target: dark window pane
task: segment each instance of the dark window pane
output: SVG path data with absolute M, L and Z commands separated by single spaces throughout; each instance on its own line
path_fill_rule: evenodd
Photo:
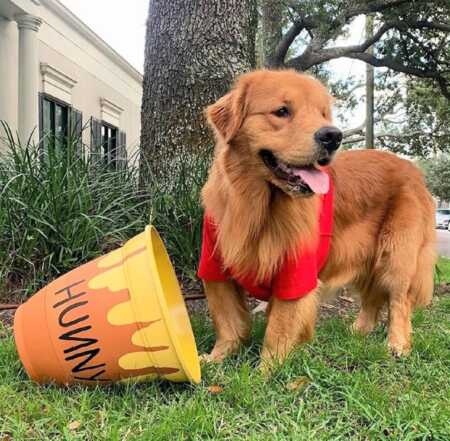
M 59 146 L 64 146 L 66 141 L 66 136 L 68 127 L 67 126 L 67 108 L 55 103 L 55 143 Z
M 117 131 L 114 127 L 114 129 L 110 129 L 111 136 L 110 137 L 110 141 L 109 146 L 110 144 L 109 153 L 109 162 L 115 165 L 116 156 L 117 140 Z
M 44 100 L 43 103 L 43 114 L 44 112 L 43 119 L 43 127 L 44 135 L 49 133 L 50 131 L 51 133 L 51 104 L 48 100 Z
M 44 143 L 44 151 L 51 146 L 57 146 L 64 147 L 66 144 L 66 139 L 68 132 L 68 107 L 63 104 L 58 103 L 47 97 L 43 99 L 42 113 L 43 111 L 42 120 Z
M 50 144 L 51 140 L 52 132 L 52 124 L 53 120 L 52 115 L 52 104 L 53 103 L 44 98 L 43 103 L 43 129 L 44 147 L 45 151 Z
M 116 153 L 118 140 L 117 137 L 117 132 L 118 134 L 117 128 L 108 125 L 104 123 L 101 130 L 102 134 L 102 144 L 103 158 L 106 164 L 107 164 L 114 168 L 116 167 Z

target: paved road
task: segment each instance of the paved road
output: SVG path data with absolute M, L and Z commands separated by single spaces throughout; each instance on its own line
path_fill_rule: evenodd
M 450 231 L 442 230 L 437 230 L 437 244 L 438 254 L 444 256 L 450 257 Z

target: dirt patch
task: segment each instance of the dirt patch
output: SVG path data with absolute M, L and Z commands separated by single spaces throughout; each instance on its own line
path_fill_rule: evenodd
M 0 323 L 6 328 L 12 328 L 14 318 L 14 314 L 15 310 L 7 310 L 3 311 L 0 311 Z M 2 334 L 0 327 L 0 338 L 4 337 L 6 336 Z
M 321 302 L 319 313 L 319 321 L 324 320 L 330 317 L 344 317 L 357 314 L 360 308 L 360 302 L 359 295 L 344 287 L 333 296 Z M 199 299 L 186 302 L 187 308 L 190 315 L 202 313 L 207 315 L 208 311 L 206 299 Z M 442 284 L 436 287 L 435 296 L 450 295 L 450 284 Z M 264 306 L 265 302 L 259 302 L 250 298 L 249 303 L 250 309 L 258 308 L 258 312 L 264 312 Z M 380 321 L 386 324 L 388 317 L 387 306 L 385 306 L 380 314 Z M 203 294 L 203 289 L 200 285 L 196 290 L 192 290 L 188 292 L 187 296 L 195 296 Z M 182 291 L 186 293 L 187 291 Z
M 436 289 L 436 294 L 439 295 L 450 294 L 450 283 L 444 283 L 439 285 L 438 285 Z
M 332 316 L 346 316 L 350 314 L 355 314 L 359 311 L 360 305 L 360 301 L 358 296 L 345 288 L 343 288 L 333 297 L 326 300 L 321 303 L 320 307 L 319 320 L 322 320 Z
M 347 315 L 350 313 L 356 313 L 359 309 L 360 304 L 358 296 L 352 293 L 348 290 L 344 288 L 338 292 L 335 296 L 324 301 L 320 306 L 320 319 L 338 315 L 339 316 Z M 203 287 L 199 284 L 194 285 L 183 285 L 183 292 L 187 298 L 186 305 L 190 315 L 201 313 L 206 314 L 208 312 L 206 299 L 196 299 L 196 297 L 204 294 Z M 257 308 L 257 312 L 264 312 L 264 308 L 265 302 L 259 302 L 249 297 L 249 306 L 251 310 Z M 195 298 L 195 300 L 191 300 L 191 298 Z

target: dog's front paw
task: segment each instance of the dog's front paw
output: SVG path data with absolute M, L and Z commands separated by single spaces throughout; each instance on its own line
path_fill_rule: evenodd
M 360 334 L 364 336 L 368 335 L 369 334 L 373 331 L 375 326 L 371 323 L 363 322 L 358 319 L 353 322 L 353 323 L 350 328 L 352 333 Z
M 261 360 L 258 366 L 258 370 L 261 375 L 264 379 L 269 379 L 273 374 L 275 370 L 276 366 L 273 362 L 266 360 Z
M 281 366 L 282 362 L 281 358 L 275 353 L 268 351 L 263 350 L 260 362 L 258 366 L 258 370 L 264 378 L 268 379 L 275 373 L 277 369 Z
M 206 363 L 221 363 L 228 356 L 234 353 L 239 349 L 240 345 L 240 341 L 228 340 L 224 341 L 217 341 L 213 349 L 210 354 L 202 354 L 200 357 L 200 361 Z
M 201 354 L 199 357 L 201 363 L 222 363 L 225 357 L 217 354 L 213 354 L 213 352 L 209 353 L 210 354 L 207 353 Z
M 398 358 L 402 357 L 407 356 L 410 354 L 411 350 L 411 345 L 407 342 L 389 341 L 388 343 L 388 347 L 390 351 L 393 356 Z

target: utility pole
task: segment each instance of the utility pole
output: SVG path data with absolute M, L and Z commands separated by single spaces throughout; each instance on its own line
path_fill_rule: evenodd
M 374 68 L 371 64 L 367 63 L 366 66 L 366 121 L 365 140 L 365 144 L 366 148 L 374 148 Z M 365 31 L 367 40 L 373 36 L 373 16 L 369 15 L 366 15 Z M 373 45 L 367 49 L 367 53 L 373 54 Z

